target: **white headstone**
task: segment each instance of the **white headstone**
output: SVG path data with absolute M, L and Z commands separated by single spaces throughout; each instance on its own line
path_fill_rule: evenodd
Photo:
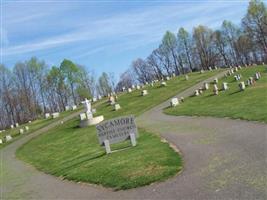
M 75 105 L 73 105 L 72 108 L 73 111 L 77 109 L 77 106 Z
M 179 104 L 178 98 L 172 98 L 170 103 L 171 107 L 175 107 L 176 106 Z
M 89 119 L 93 117 L 92 110 L 91 112 L 92 106 L 91 108 L 91 103 L 86 97 L 85 99 L 82 103 L 84 106 L 86 113 L 86 117 Z
M 59 117 L 59 113 L 57 112 L 53 113 L 52 114 L 52 118 L 54 119 Z
M 170 78 L 168 75 L 166 78 L 167 81 L 171 79 Z
M 204 84 L 204 89 L 207 90 L 209 89 L 209 85 L 206 81 Z
M 33 121 L 28 121 L 28 123 L 31 123 Z
M 121 109 L 120 105 L 118 104 L 114 104 L 114 111 L 116 111 L 120 109 Z
M 24 133 L 24 130 L 23 129 L 19 129 L 19 133 L 22 134 Z
M 228 88 L 228 84 L 225 82 L 223 82 L 222 86 L 223 90 L 227 90 Z
M 98 95 L 98 100 L 101 100 L 102 98 L 102 96 L 100 95 Z
M 212 71 L 212 68 L 211 67 L 207 68 L 210 70 L 208 71 Z
M 240 91 L 244 91 L 245 89 L 245 83 L 244 82 L 240 82 L 239 85 Z
M 161 86 L 166 86 L 167 85 L 166 82 L 162 81 L 164 82 L 161 82 Z
M 130 88 L 135 89 L 135 85 L 131 85 L 133 86 Z
M 215 78 L 214 80 L 214 84 L 217 84 L 218 82 L 218 78 Z
M 25 131 L 29 131 L 29 127 L 27 126 L 25 126 Z
M 6 135 L 5 137 L 5 141 L 8 142 L 12 140 L 12 136 L 10 135 Z
M 65 111 L 69 111 L 70 110 L 70 106 L 65 106 Z
M 205 72 L 202 68 L 200 71 L 201 75 L 202 74 Z
M 114 96 L 110 96 L 109 99 L 109 101 L 110 105 L 114 105 L 115 104 L 115 100 Z
M 0 140 L 0 144 L 3 144 L 3 142 L 1 138 Z
M 218 89 L 217 84 L 214 84 L 213 88 L 214 87 L 213 89 L 214 95 L 218 95 Z
M 87 113 L 80 113 L 79 117 L 80 115 L 80 119 L 81 121 L 87 119 L 86 114 Z
M 15 127 L 19 127 L 19 124 L 17 123 L 16 122 Z
M 14 125 L 10 125 L 10 128 L 13 129 L 14 127 Z
M 130 88 L 128 88 L 128 93 L 131 93 L 132 91 L 132 89 Z
M 197 90 L 196 89 L 194 95 L 197 96 L 199 96 L 199 91 Z
M 93 97 L 92 102 L 96 102 L 97 100 L 97 98 L 95 97 Z
M 45 113 L 45 119 L 48 119 L 50 117 L 50 113 Z
M 139 90 L 140 89 L 140 85 L 137 85 L 136 88 L 137 89 Z
M 257 73 L 255 73 L 255 79 L 258 80 L 260 79 L 260 75 L 257 71 Z
M 187 75 L 185 75 L 185 80 L 189 80 L 189 76 Z
M 148 94 L 147 90 L 143 90 L 141 93 L 142 96 L 146 96 Z

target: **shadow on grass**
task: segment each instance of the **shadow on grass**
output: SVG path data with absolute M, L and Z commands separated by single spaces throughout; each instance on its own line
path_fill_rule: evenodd
M 66 161 L 67 162 L 62 163 L 62 165 L 65 165 L 66 163 L 66 166 L 57 170 L 51 173 L 54 174 L 62 174 L 62 172 L 65 172 L 69 170 L 69 169 L 73 169 L 82 164 L 86 162 L 100 158 L 106 155 L 106 153 L 104 152 L 102 152 L 98 155 L 94 155 L 96 156 L 90 157 L 88 159 L 88 154 L 77 157 L 74 158 L 74 159 Z M 74 162 L 73 164 L 69 165 L 67 165 L 67 163 L 71 163 Z M 73 161 L 78 160 L 75 162 Z
M 228 95 L 233 95 L 241 92 L 243 91 L 238 90 L 236 91 L 231 93 Z

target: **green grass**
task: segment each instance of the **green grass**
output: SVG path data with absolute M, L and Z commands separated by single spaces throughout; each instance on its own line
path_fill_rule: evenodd
M 99 146 L 95 127 L 78 128 L 79 119 L 75 118 L 44 134 L 31 140 L 25 145 L 18 149 L 17 154 L 18 158 L 32 164 L 38 169 L 50 174 L 70 180 L 99 184 L 117 189 L 127 189 L 146 185 L 156 181 L 164 180 L 178 173 L 182 167 L 182 161 L 180 156 L 170 148 L 168 144 L 162 142 L 159 136 L 149 133 L 143 129 L 139 129 L 138 146 L 129 148 L 106 155 L 103 147 Z M 219 70 L 202 74 L 196 73 L 189 74 L 190 80 L 186 81 L 183 77 L 175 78 L 167 82 L 167 87 L 160 87 L 158 82 L 154 87 L 146 86 L 149 94 L 146 96 L 141 96 L 141 90 L 136 90 L 131 93 L 125 94 L 120 94 L 118 101 L 122 108 L 118 111 L 113 111 L 113 107 L 106 102 L 102 103 L 97 106 L 97 115 L 103 114 L 106 120 L 107 119 L 130 114 L 137 116 L 181 91 L 219 72 Z M 112 150 L 119 149 L 130 146 L 129 141 L 111 146 Z
M 59 117 L 55 119 L 50 118 L 48 119 L 38 119 L 31 122 L 32 123 L 21 124 L 19 127 L 11 129 L 8 129 L 0 134 L 0 139 L 5 139 L 3 138 L 7 135 L 11 135 L 13 139 L 12 140 L 1 145 L 0 144 L 0 149 L 3 148 L 8 145 L 20 138 L 25 136 L 26 135 L 27 135 L 52 123 L 53 122 L 60 120 L 73 112 L 77 112 L 77 111 L 82 109 L 82 107 L 79 107 L 78 110 L 72 111 L 67 111 L 61 112 Z M 19 134 L 19 129 L 24 129 L 24 134 Z M 29 127 L 29 131 L 25 131 L 25 126 L 27 126 Z
M 200 96 L 196 97 L 189 97 L 185 99 L 185 102 L 173 108 L 169 108 L 165 110 L 165 113 L 172 115 L 204 116 L 227 117 L 238 119 L 267 122 L 267 70 L 266 66 L 260 66 L 256 67 L 243 68 L 234 74 L 241 74 L 242 76 L 241 81 L 246 81 L 250 76 L 254 76 L 255 72 L 260 71 L 263 77 L 252 86 L 246 87 L 245 91 L 241 92 L 239 90 L 238 83 L 234 79 L 234 75 L 220 79 L 218 85 L 220 90 L 221 88 L 222 82 L 228 82 L 230 89 L 226 91 L 219 91 L 219 95 L 214 96 L 212 90 L 214 86 L 210 85 L 210 89 Z

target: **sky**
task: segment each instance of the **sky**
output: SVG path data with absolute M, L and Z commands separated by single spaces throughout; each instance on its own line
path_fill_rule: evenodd
M 11 69 L 17 61 L 24 61 L 34 56 L 46 61 L 49 66 L 59 66 L 61 62 L 64 58 L 69 59 L 78 64 L 86 66 L 90 71 L 93 70 L 98 77 L 103 71 L 108 72 L 113 72 L 117 77 L 129 67 L 134 59 L 139 58 L 146 58 L 160 43 L 164 34 L 168 30 L 174 32 L 176 35 L 178 28 L 183 27 L 191 32 L 193 28 L 201 24 L 209 27 L 215 29 L 220 27 L 223 20 L 230 20 L 238 25 L 247 11 L 248 1 L 244 0 L 237 1 L 235 0 L 214 1 L 194 0 L 135 0 L 129 1 L 123 0 L 119 1 L 109 0 L 75 0 L 1 0 L 1 24 L 0 28 L 1 36 L 1 58 L 0 62 Z

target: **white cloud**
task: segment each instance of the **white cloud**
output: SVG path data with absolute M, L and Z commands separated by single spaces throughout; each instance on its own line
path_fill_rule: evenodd
M 80 18 L 76 20 L 80 27 L 76 28 L 78 24 L 72 24 L 74 31 L 55 36 L 6 47 L 3 48 L 4 55 L 25 54 L 23 53 L 35 52 L 78 42 L 85 41 L 100 43 L 104 40 L 108 40 L 110 43 L 102 45 L 93 49 L 88 49 L 88 52 L 82 54 L 85 56 L 104 50 L 106 48 L 114 47 L 114 45 L 121 46 L 124 50 L 137 48 L 137 47 L 159 41 L 166 30 L 177 31 L 179 26 L 184 26 L 189 29 L 201 23 L 206 24 L 212 27 L 217 25 L 217 21 L 221 20 L 222 16 L 231 15 L 237 11 L 233 9 L 227 9 L 232 6 L 236 6 L 237 2 L 229 2 L 225 3 L 221 2 L 215 3 L 208 2 L 195 5 L 193 3 L 177 4 L 170 6 L 153 6 L 135 10 L 128 13 L 114 15 L 101 19 L 90 22 L 86 19 Z M 43 17 L 41 12 L 40 14 L 35 14 L 18 19 L 14 19 L 10 23 L 18 22 L 20 20 L 25 22 L 34 18 Z M 214 16 L 210 14 L 215 11 Z

